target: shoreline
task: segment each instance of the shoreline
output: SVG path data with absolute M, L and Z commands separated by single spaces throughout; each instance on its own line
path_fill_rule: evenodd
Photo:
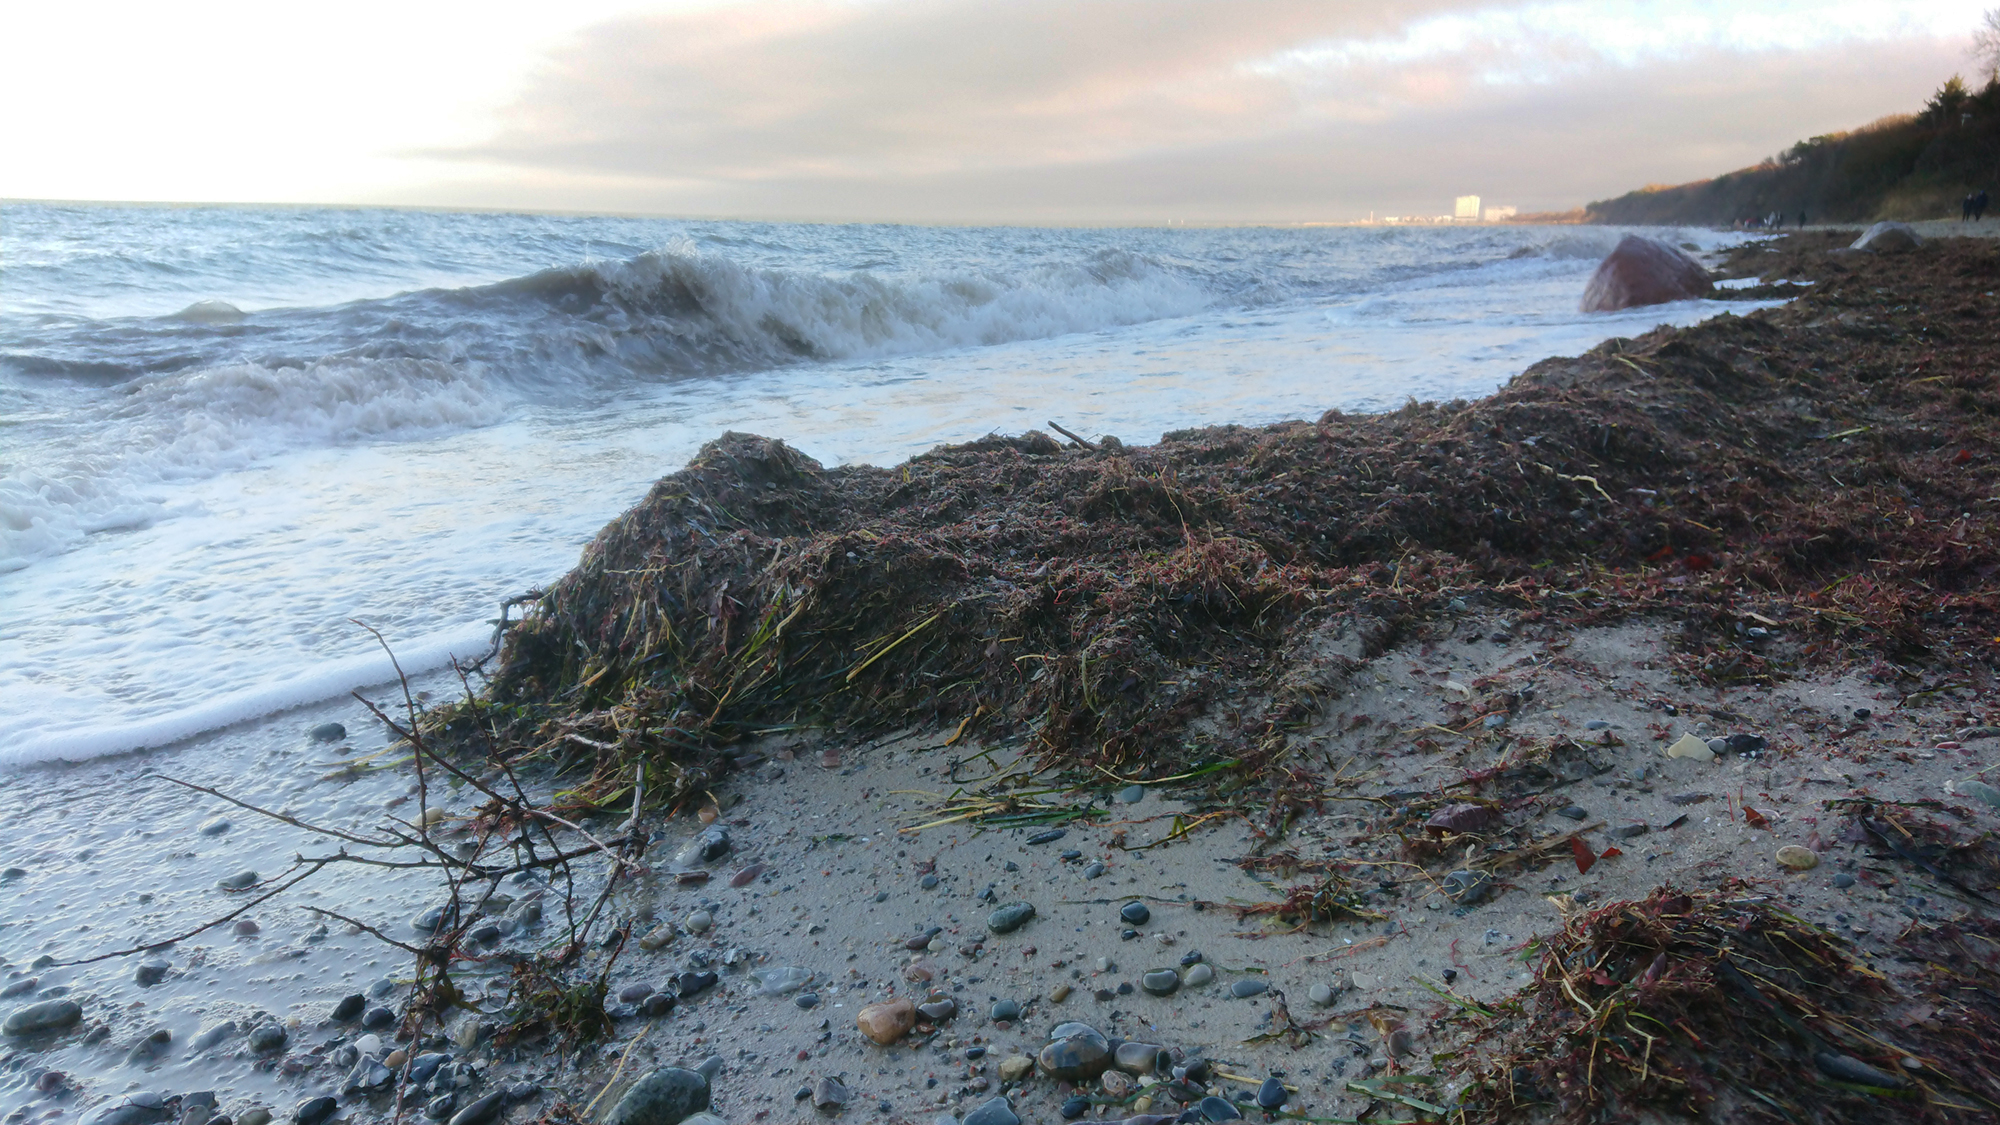
M 1286 764 L 1315 778 L 1298 814 L 1281 824 L 1242 815 L 1268 798 L 1169 780 L 1191 761 L 1150 761 L 1143 799 L 1127 806 L 1119 785 L 1048 773 L 1059 804 L 1103 810 L 1051 844 L 1027 845 L 1028 830 L 904 829 L 939 817 L 947 760 L 973 751 L 941 746 L 953 728 L 750 741 L 715 794 L 737 840 L 706 883 L 643 884 L 617 911 L 634 922 L 682 924 L 672 945 L 626 952 L 609 994 L 694 969 L 691 950 L 708 953 L 721 981 L 660 1018 L 620 1017 L 609 1040 L 557 1066 L 531 1048 L 450 1047 L 476 1062 L 472 1093 L 545 1086 L 506 1109 L 516 1122 L 605 1107 L 653 1065 L 721 1058 L 713 1104 L 727 1121 L 817 1119 L 795 1090 L 834 1077 L 855 1094 L 843 1118 L 926 1121 L 939 1112 L 967 1113 L 1004 1091 L 1023 1120 L 1054 1120 L 1069 1094 L 1039 1074 L 1008 1089 L 1001 1061 L 1038 1052 L 1048 1025 L 1064 1018 L 1299 1087 L 1287 1108 L 1350 1117 L 1371 1099 L 1345 1084 L 1413 1068 L 1457 1085 L 1469 1068 L 1427 1056 L 1459 1045 L 1465 1012 L 1413 978 L 1488 1006 L 1523 988 L 1527 942 L 1559 932 L 1568 912 L 1641 898 L 1659 884 L 1717 885 L 1732 873 L 1760 881 L 1792 911 L 1822 921 L 1895 976 L 1896 929 L 1992 915 L 1921 871 L 1837 834 L 1831 800 L 1936 801 L 1962 809 L 1966 832 L 1992 830 L 1994 811 L 1949 789 L 1992 763 L 1993 738 L 1959 733 L 2000 724 L 1989 676 L 1960 682 L 1869 652 L 1881 639 L 1822 630 L 1829 613 L 1866 607 L 1775 610 L 1768 595 L 1719 623 L 1701 593 L 1725 567 L 1691 566 L 1686 551 L 1621 596 L 1613 567 L 1592 599 L 1465 589 L 1377 631 L 1353 607 L 1307 637 L 1321 647 L 1319 703 L 1285 731 Z M 15 1076 L 0 1105 L 24 1122 L 89 1117 L 136 1091 L 218 1089 L 219 1110 L 245 1125 L 252 1098 L 280 1115 L 348 1074 L 334 1059 L 357 1029 L 323 1021 L 342 991 L 395 960 L 373 937 L 332 926 L 326 939 L 280 905 L 257 936 L 205 935 L 170 954 L 166 992 L 132 982 L 130 960 L 72 975 L 103 1042 L 4 1043 Z M 223 867 L 300 845 L 295 835 L 256 832 L 246 812 L 220 838 L 198 836 L 213 807 L 192 798 L 109 799 L 154 766 L 131 759 L 22 771 L 47 791 L 14 799 L 33 859 L 0 893 L 19 897 L 38 879 L 92 864 L 36 819 L 49 807 L 89 810 L 106 849 L 165 847 L 116 832 L 118 817 L 174 821 L 190 874 L 160 894 L 198 915 Z M 1845 360 L 1881 380 L 1921 379 L 1886 361 L 1914 320 L 1893 287 L 1918 282 L 1980 311 L 1977 283 L 1925 274 L 1920 259 L 1869 261 L 1849 270 L 1845 295 L 1873 306 L 1831 306 L 1829 255 L 1789 244 L 1737 254 L 1737 267 L 1822 282 L 1788 307 L 1761 314 L 1747 349 L 1811 359 L 1803 333 L 1831 333 L 1854 345 Z M 226 734 L 265 775 L 244 774 L 246 799 L 323 812 L 357 831 L 408 805 L 407 781 L 392 771 L 304 780 L 297 771 L 326 757 L 300 736 L 297 712 Z M 228 966 L 296 963 L 318 971 L 316 991 L 268 1015 L 294 1022 L 279 1053 L 224 1046 L 186 1070 L 184 1046 L 228 1006 L 207 994 Z M 1740 328 L 1709 322 L 1529 369 L 1544 385 L 1633 369 L 1625 391 L 1689 361 L 1687 344 Z M 1484 860 L 1534 847 L 1533 858 L 1460 881 L 1423 842 L 1453 786 L 1505 822 L 1471 841 Z M 965 1002 L 916 1046 L 878 1047 L 857 1036 L 852 1004 L 922 993 L 926 982 Z M 1340 875 L 1342 912 L 1304 927 L 1234 908 L 1278 903 L 1314 862 Z M 371 878 L 344 884 L 376 918 L 406 924 L 432 888 Z M 1252 709 L 1221 691 L 1199 707 L 1189 737 L 1214 754 L 1246 745 L 1229 714 Z M 1199 948 L 1220 979 L 1151 997 L 1141 978 Z M 747 973 L 785 966 L 810 971 L 820 1007 L 753 993 Z M 1757 736 L 1764 745 L 1703 762 L 1663 755 L 1679 734 Z M 1036 920 L 1011 934 L 985 934 L 987 913 L 1010 898 L 1035 903 Z M 1579 831 L 1595 855 L 1614 845 L 1625 853 L 1579 873 L 1551 844 Z M 669 856 L 700 827 L 687 815 L 660 821 L 650 856 Z M 973 732 L 1002 765 L 1023 746 L 1017 729 Z M 357 1097 L 337 1110 L 348 1121 L 389 1120 L 394 1105 Z M 1789 875 L 1772 855 L 1780 843 L 1813 848 L 1818 865 Z M 1127 895 L 1144 895 L 1153 919 L 1134 927 L 1116 916 Z M 164 1103 L 130 1110 L 119 1125 L 144 1125 L 186 1108 Z M 1510 792 L 1505 770 L 1535 766 L 1544 792 Z M 151 1027 L 172 1025 L 172 1048 L 154 1057 L 138 1054 Z M 1286 1026 L 1286 1012 L 1310 1044 L 1243 1041 Z M 10 983 L 38 971 L 11 940 L 5 950 Z M 78 1079 L 42 1093 L 33 1067 L 53 1064 Z M 1220 812 L 1204 829 L 1163 844 L 1176 821 Z M 906 949 L 903 937 L 935 924 L 941 948 Z M 4 1002 L 8 1011 L 66 985 L 53 979 Z M 994 1021 L 992 1003 L 1027 1002 L 1024 1019 Z M 350 703 L 306 711 L 357 726 Z M 1268 981 L 1273 992 L 1229 997 L 1236 981 Z M 1252 675 L 1241 682 L 1269 702 L 1274 680 Z M 1971 344 L 1928 331 L 1933 352 Z M 284 992 L 277 968 L 262 969 L 266 994 Z M 431 1032 L 452 1043 L 469 1015 Z M 1971 634 L 1925 617 L 1940 639 Z M 1975 405 L 1993 388 L 1952 387 Z M 721 876 L 764 865 L 739 888 Z M 1225 1092 L 1260 1088 L 1221 1078 Z

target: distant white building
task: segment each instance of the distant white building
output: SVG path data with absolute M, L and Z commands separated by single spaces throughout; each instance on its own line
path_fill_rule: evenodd
M 1481 197 L 1477 195 L 1467 195 L 1456 198 L 1453 219 L 1460 221 L 1478 221 L 1481 214 Z
M 1485 222 L 1500 222 L 1514 217 L 1517 213 L 1517 208 L 1509 205 L 1503 205 L 1483 208 L 1483 217 Z

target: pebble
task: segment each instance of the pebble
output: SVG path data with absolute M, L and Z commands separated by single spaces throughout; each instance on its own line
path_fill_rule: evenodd
M 169 963 L 163 960 L 154 959 L 142 962 L 135 968 L 135 982 L 142 987 L 149 987 L 160 983 L 166 976 L 170 969 Z
M 1583 807 L 1571 805 L 1558 811 L 1558 815 L 1574 820 L 1580 821 L 1588 817 L 1588 813 Z
M 718 975 L 711 971 L 692 971 L 679 974 L 675 979 L 676 990 L 681 998 L 685 999 L 696 995 L 715 985 L 719 979 Z
M 957 1005 L 951 998 L 944 998 L 916 1006 L 918 1013 L 933 1024 L 942 1023 L 951 1019 L 957 1014 Z
M 1442 807 L 1426 821 L 1426 829 L 1435 835 L 1473 833 L 1486 831 L 1502 823 L 1502 819 L 1494 810 L 1483 805 L 1468 803 L 1460 803 Z
M 27 977 L 12 982 L 0 989 L 0 999 L 10 998 L 32 992 L 38 987 L 39 981 L 36 977 Z
M 1182 967 L 1188 967 L 1203 962 L 1206 956 L 1199 950 L 1195 949 L 1183 954 L 1179 961 Z
M 1619 839 L 1630 839 L 1645 835 L 1650 831 L 1649 825 L 1641 822 L 1632 822 L 1609 829 L 1606 834 Z
M 1150 919 L 1150 909 L 1142 902 L 1134 901 L 1127 904 L 1121 908 L 1119 915 L 1122 920 L 1131 925 L 1145 925 Z
M 1199 1102 L 1198 1108 L 1202 1118 L 1210 1122 L 1216 1122 L 1239 1119 L 1243 1116 L 1232 1103 L 1218 1096 L 1206 1096 Z
M 238 1030 L 233 1021 L 226 1021 L 200 1029 L 190 1042 L 190 1050 L 197 1053 L 208 1049 L 232 1037 Z
M 1068 984 L 1058 984 L 1051 992 L 1049 997 L 1051 1002 L 1060 1004 L 1066 1000 L 1073 991 Z
M 646 998 L 640 1006 L 641 1013 L 648 1018 L 659 1018 L 671 1012 L 677 1006 L 677 999 L 673 994 L 666 992 L 656 992 Z
M 1147 793 L 1143 786 L 1135 784 L 1124 788 L 1119 794 L 1119 798 L 1122 802 L 1130 804 L 1140 803 Z
M 1183 979 L 1183 984 L 1188 987 L 1201 987 L 1213 982 L 1215 978 L 1213 967 L 1205 963 L 1197 963 L 1187 971 Z
M 1788 845 L 1777 849 L 1775 858 L 1778 863 L 1787 868 L 1801 871 L 1810 869 L 1818 865 L 1820 859 L 1815 852 L 1807 848 L 1795 845 Z
M 239 919 L 233 926 L 233 932 L 238 936 L 255 936 L 261 932 L 261 927 L 254 919 Z
M 1696 792 L 1669 795 L 1668 801 L 1677 806 L 1686 806 L 1703 803 L 1710 799 L 1710 795 L 1706 793 Z
M 456 1093 L 447 1092 L 432 1099 L 424 1106 L 423 1111 L 424 1115 L 433 1120 L 441 1121 L 450 1115 L 456 1103 Z
M 1063 1102 L 1059 1109 L 1060 1115 L 1066 1120 L 1071 1120 L 1081 1117 L 1089 1111 L 1092 1103 L 1087 1097 L 1079 1096 L 1072 1096 Z
M 702 934 L 711 928 L 714 920 L 712 914 L 705 910 L 697 910 L 688 915 L 685 921 L 686 929 L 693 934 Z
M 321 742 L 336 742 L 344 740 L 347 736 L 347 731 L 343 724 L 336 722 L 327 722 L 312 727 L 308 732 L 308 736 L 312 741 Z
M 157 1028 L 133 1046 L 127 1055 L 126 1062 L 141 1064 L 165 1052 L 173 1038 L 171 1030 L 166 1028 Z
M 1494 712 L 1485 716 L 1482 721 L 1483 727 L 1488 730 L 1496 730 L 1506 725 L 1509 717 L 1503 712 Z
M 1268 1111 L 1274 1111 L 1282 1107 L 1288 1099 L 1288 1092 L 1283 1084 L 1275 1077 L 1267 1077 L 1259 1087 L 1256 1098 L 1259 1107 Z
M 1850 873 L 1843 872 L 1836 875 L 1834 879 L 1834 885 L 1839 888 L 1844 889 L 1852 887 L 1856 881 L 1855 876 Z
M 1452 901 L 1461 905 L 1469 905 L 1482 902 L 1492 894 L 1493 882 L 1491 876 L 1483 872 L 1459 870 L 1448 874 L 1443 881 L 1443 891 Z
M 1973 798 L 1993 808 L 2000 808 L 2000 788 L 1976 779 L 1957 782 L 1954 787 L 1956 794 Z
M 1016 1082 L 1028 1076 L 1033 1070 L 1035 1063 L 1033 1059 L 1022 1055 L 1013 1055 L 1002 1060 L 998 1065 L 997 1072 L 1003 1082 Z
M 199 825 L 196 832 L 203 836 L 217 836 L 228 832 L 232 826 L 228 819 L 221 817 L 216 817 L 208 820 Z
M 798 1008 L 809 1010 L 819 1004 L 819 996 L 813 992 L 800 992 L 794 999 L 794 1003 Z
M 1167 996 L 1177 991 L 1181 983 L 1180 977 L 1177 971 L 1171 968 L 1160 968 L 1146 972 L 1141 979 L 1141 987 L 1148 993 L 1158 996 Z
M 635 983 L 623 987 L 617 994 L 619 1001 L 635 1004 L 642 1002 L 656 991 L 652 985 L 644 983 Z
M 1113 1065 L 1119 1070 L 1129 1074 L 1141 1076 L 1167 1073 L 1171 1066 L 1171 1054 L 1159 1045 L 1135 1042 L 1124 1042 L 1117 1045 L 1113 1053 Z
M 810 1095 L 815 1108 L 823 1112 L 835 1112 L 848 1103 L 852 1096 L 851 1092 L 840 1082 L 832 1077 L 822 1077 L 812 1086 Z
M 1739 733 L 1728 735 L 1724 741 L 1728 750 L 1740 754 L 1753 754 L 1763 751 L 1767 745 L 1766 739 L 1759 735 L 1747 733 Z
M 1032 904 L 1025 902 L 1013 902 L 1000 907 L 990 914 L 987 921 L 988 928 L 995 934 L 1005 934 L 1017 930 L 1036 915 L 1036 909 Z
M 997 1096 L 981 1104 L 963 1117 L 963 1125 L 1021 1125 L 1020 1119 L 1004 1096 Z
M 886 1046 L 899 1040 L 915 1026 L 916 1007 L 906 998 L 865 1005 L 857 1014 L 857 1026 L 861 1033 L 873 1042 Z
M 1021 1005 L 1016 1000 L 1004 999 L 994 1003 L 990 1011 L 990 1018 L 996 1022 L 1019 1020 L 1022 1010 Z
M 936 888 L 940 881 L 935 874 L 925 874 L 919 881 L 920 888 L 924 890 L 930 890 Z
M 1692 734 L 1684 734 L 1681 738 L 1669 746 L 1664 754 L 1671 758 L 1683 758 L 1698 761 L 1713 761 L 1716 755 L 1706 741 Z
M 1101 877 L 1109 868 L 1101 861 L 1094 861 L 1083 868 L 1083 874 L 1086 879 L 1095 879 Z
M 1244 979 L 1233 982 L 1230 988 L 1231 995 L 1237 998 L 1247 998 L 1257 996 L 1269 990 L 1268 982 L 1258 979 Z
M 1103 973 L 1115 971 L 1116 965 L 1109 957 L 1100 957 L 1095 960 L 1094 965 L 1097 972 Z
M 699 1072 L 678 1067 L 664 1067 L 651 1072 L 628 1089 L 603 1120 L 603 1125 L 677 1125 L 693 1114 L 707 1110 L 710 1103 L 709 1080 Z
M 303 1101 L 294 1109 L 293 1120 L 296 1125 L 320 1125 L 332 1117 L 338 1105 L 332 1096 L 320 1096 Z
M 638 944 L 642 950 L 650 952 L 656 951 L 675 941 L 679 935 L 678 928 L 670 923 L 658 927 L 641 937 Z
M 1592 731 L 1598 731 L 1610 729 L 1612 725 L 1609 721 L 1601 720 L 1590 720 L 1585 723 L 1585 729 Z
M 272 1119 L 272 1115 L 269 1109 L 261 1106 L 254 1106 L 236 1115 L 236 1125 L 267 1125 Z
M 1719 755 L 1728 749 L 1728 743 L 1726 739 L 1719 737 L 1714 737 L 1706 740 L 1706 747 L 1711 753 Z
M 1331 1007 L 1336 1000 L 1337 994 L 1331 986 L 1325 983 L 1320 983 L 1312 986 L 1309 992 L 1309 1000 L 1318 1007 Z
M 766 865 L 759 863 L 753 863 L 739 871 L 730 879 L 730 885 L 734 888 L 739 888 L 747 886 L 756 880 L 766 869 Z
M 393 1026 L 398 1022 L 398 1018 L 392 1009 L 382 1006 L 377 1006 L 367 1010 L 362 1019 L 362 1025 L 365 1029 L 380 1031 Z
M 1071 1023 L 1058 1026 L 1053 1041 L 1044 1046 L 1036 1061 L 1042 1071 L 1053 1079 L 1076 1082 L 1095 1078 L 1110 1066 L 1112 1057 L 1110 1045 L 1103 1035 L 1085 1025 Z M 1066 1029 L 1075 1029 L 1068 1034 L 1061 1034 Z
M 1052 829 L 1032 834 L 1024 842 L 1028 845 L 1039 845 L 1054 842 L 1066 837 L 1066 830 L 1060 829 Z
M 217 885 L 220 889 L 231 890 L 239 890 L 246 889 L 256 884 L 259 880 L 258 873 L 251 869 L 244 869 L 218 880 Z
M 268 1052 L 278 1050 L 285 1046 L 288 1037 L 285 1027 L 275 1023 L 266 1023 L 255 1028 L 250 1032 L 248 1040 L 251 1050 L 258 1052 Z

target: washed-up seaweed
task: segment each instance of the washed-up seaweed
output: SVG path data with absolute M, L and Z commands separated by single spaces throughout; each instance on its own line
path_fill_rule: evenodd
M 1541 361 L 1490 398 L 1272 425 L 1175 431 L 1153 446 L 1063 444 L 1038 432 L 941 447 L 896 467 L 824 467 L 781 441 L 733 433 L 713 442 L 597 536 L 579 565 L 509 622 L 484 696 L 436 715 L 439 733 L 512 759 L 534 754 L 580 775 L 579 802 L 611 790 L 642 759 L 667 803 L 698 798 L 743 738 L 805 728 L 841 735 L 925 724 L 974 739 L 1021 739 L 1044 762 L 1153 778 L 1226 757 L 1242 768 L 1205 786 L 1269 785 L 1292 751 L 1283 735 L 1310 724 L 1355 668 L 1404 634 L 1472 607 L 1503 608 L 1531 632 L 1651 614 L 1681 623 L 1677 668 L 1699 682 L 1771 681 L 1806 663 L 1853 665 L 1882 680 L 1991 659 L 2000 629 L 2000 442 L 2000 332 L 1985 294 L 2000 277 L 2000 252 L 1962 240 L 1859 262 L 1832 257 L 1822 235 L 1789 242 L 1797 271 L 1822 281 L 1789 307 L 1608 341 L 1579 357 Z M 1273 832 L 1290 811 L 1271 807 Z
M 1987 960 L 1961 954 L 1948 972 L 1919 979 L 1917 993 L 1958 986 L 1954 1025 L 1908 1018 L 1911 998 L 1865 962 L 1838 936 L 1786 914 L 1746 883 L 1733 882 L 1715 891 L 1688 893 L 1662 887 L 1645 898 L 1574 915 L 1543 952 L 1519 1010 L 1484 1022 L 1478 1033 L 1491 1061 L 1460 1099 L 1465 1120 L 1482 1122 L 1638 1120 L 1660 1115 L 1708 1121 L 1820 1123 L 1988 1121 L 2000 1110 L 2000 1090 L 1989 1065 L 1964 1044 L 2000 1041 L 1992 1002 L 1976 992 L 1992 979 L 1990 946 L 1980 952 Z M 1964 953 L 1960 930 L 1946 937 L 1932 931 L 1928 948 Z

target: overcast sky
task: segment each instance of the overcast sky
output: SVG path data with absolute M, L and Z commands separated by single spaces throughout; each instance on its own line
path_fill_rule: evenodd
M 1564 209 L 1652 182 L 1680 182 L 1751 164 L 1803 138 L 1915 109 L 1952 72 L 1974 73 L 1969 37 L 1987 0 L 1833 0 L 1726 3 L 1217 0 L 755 0 L 640 4 L 627 0 L 347 0 L 334 4 L 111 4 L 74 0 L 0 10 L 0 198 L 379 203 L 786 218 L 969 222 L 1335 221 L 1375 214 L 1443 213 L 1461 192 L 1528 210 Z

